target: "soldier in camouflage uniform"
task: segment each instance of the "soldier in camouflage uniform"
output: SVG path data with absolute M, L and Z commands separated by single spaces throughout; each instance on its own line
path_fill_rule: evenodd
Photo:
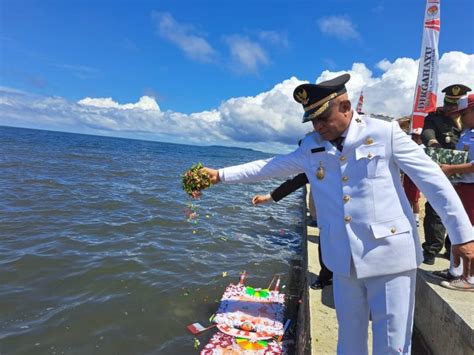
M 460 83 L 446 87 L 441 91 L 445 94 L 443 107 L 438 108 L 435 112 L 431 113 L 425 118 L 424 127 L 421 135 L 423 144 L 427 147 L 451 149 L 455 149 L 457 143 L 462 129 L 459 114 L 456 112 L 459 99 L 472 89 Z M 422 246 L 424 250 L 424 263 L 433 265 L 435 261 L 435 257 L 442 249 L 446 234 L 446 230 L 438 216 L 430 204 L 426 201 L 425 210 L 425 218 L 423 223 L 425 238 L 425 242 Z M 450 243 L 448 236 L 445 243 L 448 258 L 449 257 Z

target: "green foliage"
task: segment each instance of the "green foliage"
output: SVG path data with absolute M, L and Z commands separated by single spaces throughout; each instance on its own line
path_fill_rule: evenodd
M 202 171 L 203 166 L 200 162 L 194 165 L 187 171 L 182 175 L 182 180 L 183 190 L 189 195 L 193 198 L 199 198 L 201 194 L 201 191 L 211 186 L 212 184 L 209 177 L 207 173 Z

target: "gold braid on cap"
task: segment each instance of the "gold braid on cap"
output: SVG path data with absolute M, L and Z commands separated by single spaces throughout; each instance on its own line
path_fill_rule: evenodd
M 332 99 L 333 99 L 339 95 L 337 93 L 333 93 L 328 96 L 320 100 L 315 103 L 311 104 L 310 106 L 304 107 L 304 111 L 307 112 L 312 109 L 318 106 L 327 102 Z
M 323 113 L 329 106 L 329 101 L 326 101 L 320 108 L 313 113 L 309 115 L 308 115 L 307 119 L 311 120 Z
M 445 95 L 444 101 L 447 101 L 445 102 L 456 104 L 458 101 L 462 96 L 457 96 Z

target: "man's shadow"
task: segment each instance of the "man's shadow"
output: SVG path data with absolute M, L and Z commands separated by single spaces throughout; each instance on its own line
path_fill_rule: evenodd
M 335 309 L 334 298 L 333 289 L 333 285 L 326 285 L 321 291 L 321 300 L 322 304 L 330 308 Z M 315 273 L 310 272 L 309 278 L 309 285 L 310 285 L 315 281 L 318 276 L 319 275 L 313 274 Z

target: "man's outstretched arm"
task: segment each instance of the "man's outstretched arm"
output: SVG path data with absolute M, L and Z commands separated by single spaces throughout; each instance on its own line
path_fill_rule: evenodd
M 208 174 L 211 181 L 214 184 L 221 182 L 236 183 L 250 183 L 277 177 L 286 177 L 290 175 L 298 174 L 304 172 L 304 160 L 305 156 L 301 150 L 299 149 L 285 155 L 278 155 L 270 159 L 253 161 L 248 163 L 222 168 L 218 170 L 207 167 L 202 168 Z

